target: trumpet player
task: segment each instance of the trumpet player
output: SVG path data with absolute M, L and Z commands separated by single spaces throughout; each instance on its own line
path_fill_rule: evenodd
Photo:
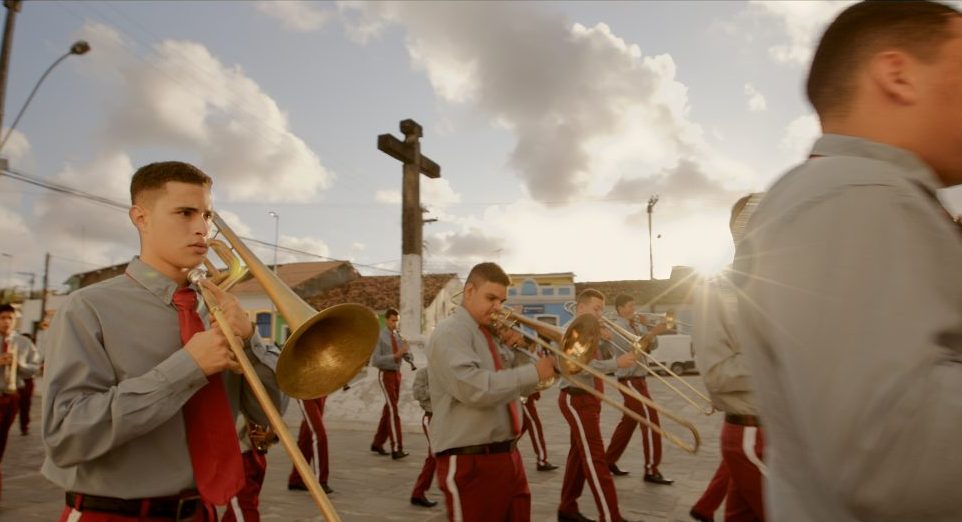
M 607 522 L 620 522 L 625 521 L 619 511 L 617 495 L 606 459 L 604 445 L 600 430 L 601 401 L 590 393 L 566 380 L 559 395 L 559 407 L 570 428 L 570 445 L 561 492 L 561 500 L 558 511 L 558 522 L 585 522 L 591 520 L 580 513 L 577 502 L 587 481 L 594 498 L 600 520 Z M 576 305 L 576 317 L 585 314 L 590 314 L 600 318 L 605 306 L 605 296 L 600 292 L 589 287 L 578 295 Z M 605 373 L 611 373 L 620 368 L 627 368 L 635 364 L 636 355 L 630 351 L 615 358 L 596 359 L 589 365 Z M 604 390 L 601 380 L 581 372 L 570 376 L 570 380 L 577 380 L 586 387 L 593 387 L 600 392 Z M 602 335 L 610 337 L 610 332 L 604 330 Z
M 605 455 L 611 474 L 618 476 L 629 473 L 618 468 L 617 463 L 627 447 L 636 428 L 640 431 L 643 445 L 645 464 L 644 481 L 662 485 L 671 485 L 674 481 L 663 476 L 659 471 L 662 455 L 662 442 L 660 434 L 646 425 L 624 414 L 613 433 Z M 612 320 L 635 335 L 644 336 L 649 333 L 647 326 L 639 321 L 635 311 L 635 299 L 622 293 L 615 298 L 616 317 Z M 615 374 L 619 381 L 648 399 L 651 399 L 646 380 L 648 370 L 639 364 L 635 364 L 626 368 L 619 368 Z M 657 410 L 642 403 L 622 392 L 624 405 L 656 425 L 660 425 Z M 628 341 L 617 335 L 611 341 L 619 346 L 626 353 L 632 350 Z M 665 325 L 661 323 L 652 330 L 655 335 L 666 330 Z M 657 348 L 657 336 L 649 345 L 651 351 Z
M 67 492 L 60 522 L 216 520 L 216 506 L 228 504 L 246 482 L 234 420 L 240 412 L 261 425 L 270 423 L 249 385 L 237 372 L 242 371 L 224 332 L 230 328 L 243 342 L 252 364 L 274 404 L 282 411 L 287 402 L 277 385 L 274 371 L 279 351 L 264 346 L 237 299 L 206 279 L 198 283 L 211 293 L 227 323 L 207 329 L 209 312 L 197 295 L 197 286 L 188 280 L 188 271 L 202 264 L 207 254 L 212 215 L 211 178 L 195 166 L 170 160 L 141 167 L 132 177 L 130 218 L 139 233 L 140 253 L 128 264 L 125 274 L 73 292 L 55 316 L 47 339 L 42 432 L 46 455 L 41 473 Z
M 510 279 L 496 263 L 482 263 L 472 268 L 465 283 L 462 302 L 449 317 L 440 322 L 432 334 L 427 348 L 430 395 L 433 415 L 430 427 L 431 443 L 437 459 L 437 478 L 444 495 L 449 520 L 470 522 L 507 521 L 530 521 L 531 498 L 523 463 L 515 444 L 522 425 L 518 399 L 533 392 L 538 384 L 554 377 L 554 361 L 546 356 L 535 363 L 505 368 L 489 327 L 505 301 Z
M 390 456 L 395 460 L 401 459 L 409 455 L 403 449 L 402 432 L 398 408 L 401 374 L 401 361 L 409 351 L 409 344 L 401 339 L 397 332 L 399 313 L 395 308 L 389 308 L 385 314 L 385 323 L 381 331 L 378 343 L 372 356 L 372 363 L 379 371 L 378 380 L 385 402 L 379 424 L 370 448 L 372 452 L 382 455 L 388 454 L 383 447 L 385 441 L 390 440 L 391 448 Z
M 39 369 L 39 354 L 31 341 L 26 337 L 16 332 L 14 327 L 16 320 L 16 312 L 13 306 L 9 304 L 2 304 L 0 308 L 0 338 L 2 338 L 2 353 L 0 353 L 0 370 L 2 370 L 2 395 L 0 395 L 0 462 L 2 460 L 10 429 L 18 412 L 20 401 L 19 393 L 24 393 L 24 379 L 32 377 Z M 0 475 L 0 488 L 2 488 L 2 475 Z

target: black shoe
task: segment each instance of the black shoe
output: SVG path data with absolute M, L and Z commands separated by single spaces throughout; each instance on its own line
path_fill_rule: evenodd
M 287 487 L 288 490 L 295 491 L 307 491 L 308 489 L 306 485 L 302 483 L 297 484 L 293 484 L 289 483 Z
M 674 480 L 663 477 L 660 472 L 656 472 L 652 474 L 646 474 L 643 481 L 662 485 L 670 485 L 674 483 Z
M 325 494 L 330 494 L 334 493 L 334 490 L 327 485 L 329 484 L 323 483 L 321 484 L 320 484 Z
M 594 520 L 586 517 L 580 513 L 569 514 L 558 512 L 558 522 L 595 522 Z
M 556 469 L 559 467 L 547 462 L 543 463 L 545 464 L 538 464 L 537 467 L 537 471 L 542 472 L 551 471 Z
M 390 453 L 393 460 L 397 460 L 402 459 L 409 455 L 409 453 L 402 451 L 404 450 L 400 450 L 398 451 Z
M 411 497 L 410 502 L 413 505 L 420 506 L 428 508 L 436 506 L 438 502 L 430 500 L 424 497 L 416 498 L 418 497 Z
M 380 455 L 384 456 L 390 454 L 382 448 L 384 447 L 379 447 L 372 444 L 370 448 L 371 451 Z
M 610 464 L 608 467 L 612 475 L 617 476 L 622 476 L 627 475 L 630 473 L 628 471 L 624 471 L 618 468 L 616 464 Z
M 704 515 L 692 509 L 689 514 L 693 519 L 699 522 L 714 522 L 713 517 Z

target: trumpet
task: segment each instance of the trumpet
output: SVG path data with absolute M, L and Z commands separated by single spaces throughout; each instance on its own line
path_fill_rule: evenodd
M 555 355 L 560 377 L 571 385 L 583 390 L 622 412 L 636 421 L 644 424 L 667 439 L 681 449 L 690 453 L 696 453 L 700 445 L 700 435 L 694 425 L 635 391 L 588 365 L 594 357 L 598 347 L 601 329 L 601 324 L 597 318 L 589 314 L 577 315 L 566 330 L 526 317 L 506 308 L 495 320 L 504 324 L 512 323 L 528 326 L 541 335 L 559 344 L 560 349 L 548 343 L 542 343 L 543 347 Z M 603 393 L 570 377 L 580 372 L 585 372 L 615 387 L 625 394 L 659 412 L 664 416 L 676 422 L 689 431 L 694 442 L 690 444 L 635 412 L 620 402 L 611 399 Z
M 688 395 L 680 390 L 666 379 L 656 372 L 647 364 L 639 360 L 635 362 L 658 379 L 680 397 L 699 410 L 705 415 L 710 415 L 716 411 L 710 399 L 651 355 L 651 344 L 655 337 L 652 331 L 643 336 L 635 335 L 609 318 L 602 316 L 601 320 L 605 326 L 628 342 L 631 346 L 630 350 L 637 355 L 653 363 L 690 389 L 704 404 L 699 404 Z M 665 323 L 668 330 L 673 327 L 674 316 L 668 316 Z M 611 343 L 623 352 L 628 351 L 615 343 Z
M 339 389 L 365 367 L 377 341 L 379 326 L 376 315 L 367 307 L 356 304 L 339 304 L 318 312 L 300 298 L 254 255 L 216 212 L 211 220 L 228 243 L 212 238 L 208 244 L 227 266 L 226 272 L 217 270 L 209 260 L 189 273 L 190 280 L 197 285 L 210 312 L 225 335 L 248 383 L 269 422 L 327 521 L 341 520 L 274 405 L 222 310 L 206 288 L 198 284 L 201 279 L 208 278 L 226 291 L 249 271 L 261 284 L 293 331 L 285 343 L 276 366 L 276 379 L 282 391 L 293 398 L 308 399 L 321 397 Z

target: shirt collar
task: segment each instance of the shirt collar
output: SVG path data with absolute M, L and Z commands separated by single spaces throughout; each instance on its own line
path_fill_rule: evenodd
M 917 181 L 927 188 L 933 191 L 943 188 L 943 184 L 931 168 L 909 150 L 853 136 L 833 134 L 824 134 L 815 143 L 812 150 L 812 156 L 847 156 L 873 159 L 893 164 L 899 166 L 910 180 Z
M 177 283 L 162 274 L 141 260 L 139 256 L 135 256 L 128 265 L 126 269 L 126 274 L 166 304 L 171 304 L 173 295 L 178 287 Z
M 477 322 L 466 309 L 463 305 L 460 305 L 455 308 L 454 315 L 459 321 L 476 328 L 480 325 Z

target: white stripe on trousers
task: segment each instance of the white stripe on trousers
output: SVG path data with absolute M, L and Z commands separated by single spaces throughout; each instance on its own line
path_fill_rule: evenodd
M 238 522 L 245 522 L 242 510 L 240 509 L 238 498 L 235 496 L 231 497 L 229 505 L 235 516 L 235 520 Z
M 537 426 L 533 417 L 526 406 L 522 404 L 522 409 L 529 422 L 530 430 L 529 436 L 531 437 L 538 454 L 537 457 L 539 464 L 546 464 L 546 449 L 542 444 L 540 435 L 537 430 Z
M 767 468 L 763 462 L 759 459 L 755 449 L 757 438 L 757 432 L 758 428 L 753 426 L 743 426 L 742 450 L 748 460 L 757 467 L 762 475 L 767 477 Z
M 429 453 L 433 453 L 431 450 L 431 442 L 429 434 L 429 417 L 426 415 L 422 415 L 422 423 L 423 431 L 427 440 Z
M 596 472 L 591 456 L 590 447 L 579 415 L 576 409 L 574 409 L 571 403 L 571 394 L 566 394 L 567 396 L 565 400 L 566 404 L 574 419 L 578 429 L 583 449 L 583 461 L 589 469 L 591 478 L 601 502 L 601 506 L 603 511 L 604 519 L 608 521 L 612 520 L 605 495 L 598 478 Z
M 457 467 L 456 463 L 457 455 L 450 455 L 448 473 L 446 479 L 446 484 L 452 497 L 452 517 L 454 522 L 463 522 L 463 516 L 461 502 L 459 493 L 455 479 L 456 471 Z
M 652 463 L 655 459 L 655 452 L 653 435 L 655 431 L 649 426 L 644 426 L 645 429 L 640 430 L 645 439 L 643 442 L 643 447 L 648 448 L 649 451 L 645 454 L 646 459 L 645 463 L 646 473 L 650 473 L 653 472 L 653 468 Z M 646 404 L 641 403 L 641 410 L 640 414 L 648 421 L 651 422 Z M 629 379 L 627 383 L 629 387 L 640 395 L 645 396 L 633 385 L 633 379 Z
M 306 409 L 302 401 L 298 400 L 298 405 L 302 412 L 303 417 L 311 433 L 311 449 L 313 457 L 311 461 L 311 465 L 314 476 L 320 480 L 319 472 L 320 468 L 318 448 L 318 435 L 309 415 L 306 413 Z
M 388 407 L 390 416 L 389 423 L 392 436 L 392 450 L 396 452 L 401 450 L 398 446 L 398 438 L 395 429 L 395 422 L 394 422 L 396 414 L 384 381 L 384 372 L 379 370 L 379 382 Z
M 75 509 L 72 509 L 66 520 L 66 522 L 78 522 L 81 518 L 83 513 Z

